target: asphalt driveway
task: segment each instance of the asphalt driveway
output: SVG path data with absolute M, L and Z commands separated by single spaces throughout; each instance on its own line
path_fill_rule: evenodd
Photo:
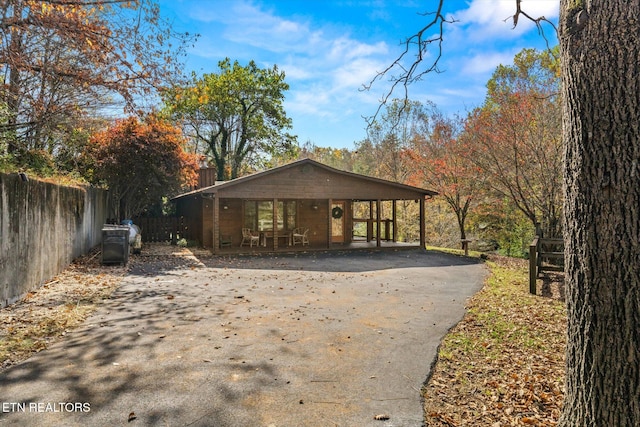
M 480 289 L 487 270 L 478 260 L 433 252 L 408 250 L 392 252 L 312 253 L 292 255 L 241 257 L 179 257 L 167 255 L 142 256 L 113 296 L 83 326 L 25 362 L 0 373 L 0 426 L 209 426 L 213 427 L 372 426 L 419 426 L 424 424 L 420 390 L 428 374 L 442 336 L 463 317 L 465 300 Z M 386 421 L 373 419 L 378 415 L 387 415 Z

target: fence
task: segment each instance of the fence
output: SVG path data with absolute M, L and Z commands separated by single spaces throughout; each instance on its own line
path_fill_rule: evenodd
M 143 242 L 170 242 L 174 245 L 179 238 L 186 237 L 187 225 L 184 217 L 139 217 L 134 219 L 133 220 L 134 224 L 140 227 Z
M 536 282 L 540 274 L 544 272 L 564 272 L 564 243 L 562 238 L 544 238 L 541 236 L 536 236 L 529 248 L 530 294 L 536 294 Z

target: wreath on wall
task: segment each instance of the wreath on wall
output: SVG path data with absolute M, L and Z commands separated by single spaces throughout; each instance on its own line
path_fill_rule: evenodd
M 332 209 L 332 217 L 336 219 L 338 219 L 342 217 L 343 215 L 343 210 L 341 207 L 337 206 Z

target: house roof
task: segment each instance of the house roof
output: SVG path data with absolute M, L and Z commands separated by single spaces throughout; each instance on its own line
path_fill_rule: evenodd
M 177 200 L 188 196 L 200 194 L 212 194 L 221 197 L 235 197 L 248 198 L 261 196 L 263 198 L 307 198 L 388 199 L 413 199 L 419 197 L 438 195 L 437 192 L 351 172 L 342 171 L 310 159 L 302 159 L 282 166 L 270 169 L 220 183 L 176 196 L 170 200 Z

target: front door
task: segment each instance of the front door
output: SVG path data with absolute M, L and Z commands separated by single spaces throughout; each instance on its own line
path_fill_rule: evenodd
M 332 234 L 331 239 L 331 243 L 344 243 L 345 239 L 344 233 L 345 227 L 345 201 L 333 201 L 332 204 L 331 214 L 332 218 L 331 229 Z

